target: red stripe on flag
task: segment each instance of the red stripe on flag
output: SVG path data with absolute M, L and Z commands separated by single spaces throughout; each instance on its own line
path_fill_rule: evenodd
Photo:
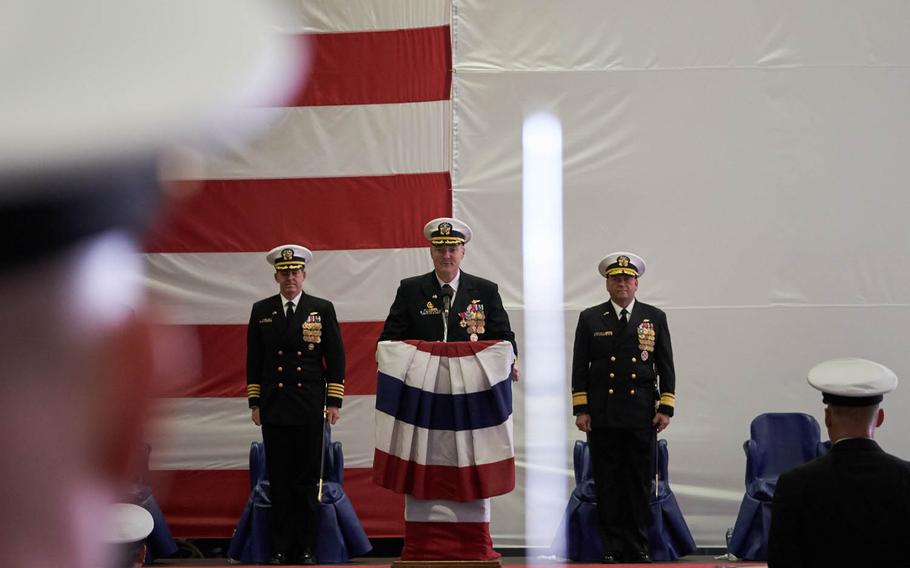
M 201 364 L 200 375 L 175 381 L 158 395 L 164 397 L 246 397 L 246 324 L 227 325 L 175 325 L 182 337 L 194 334 L 198 341 Z M 345 395 L 376 395 L 376 343 L 383 326 L 383 322 L 340 322 L 340 328 L 346 353 L 346 366 Z
M 426 465 L 404 460 L 376 448 L 373 461 L 374 482 L 380 486 L 401 493 L 407 493 L 419 499 L 464 500 L 477 500 L 510 492 L 515 487 L 515 475 L 514 458 L 492 463 L 466 467 Z
M 245 470 L 182 470 L 178 471 L 151 471 L 150 475 L 154 495 L 164 514 L 170 530 L 176 538 L 219 538 L 231 536 L 250 493 L 249 471 Z
M 312 68 L 306 85 L 288 106 L 311 106 L 402 103 L 447 100 L 450 96 L 452 66 L 450 32 L 448 26 L 385 31 L 330 33 L 308 35 L 313 53 Z
M 421 230 L 428 219 L 452 215 L 451 178 L 448 172 L 436 173 L 355 177 L 202 181 L 189 196 L 174 203 L 150 233 L 145 246 L 146 252 L 251 252 L 266 251 L 283 242 L 299 242 L 314 250 L 413 248 L 427 246 Z M 181 182 L 190 185 L 198 182 Z
M 405 525 L 404 547 L 401 556 L 401 560 L 412 561 L 424 560 L 428 561 L 441 560 L 497 560 L 501 555 L 493 550 L 488 523 L 408 522 Z
M 151 471 L 153 494 L 161 507 L 171 531 L 176 538 L 222 538 L 231 536 L 250 494 L 249 472 L 245 470 L 180 470 L 176 471 Z M 356 511 L 363 527 L 370 537 L 401 537 L 404 531 L 404 497 L 379 488 L 372 484 L 370 468 L 345 469 L 344 488 Z
M 400 538 L 404 533 L 405 498 L 403 494 L 397 494 L 389 490 L 379 487 L 373 483 L 373 474 L 371 468 L 344 468 L 344 489 L 354 506 L 363 527 L 370 538 Z

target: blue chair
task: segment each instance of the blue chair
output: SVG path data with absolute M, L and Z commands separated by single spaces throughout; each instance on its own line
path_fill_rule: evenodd
M 587 442 L 576 441 L 574 449 L 574 463 L 576 487 L 571 496 L 555 539 L 549 551 L 556 556 L 582 562 L 600 562 L 604 555 L 597 514 L 597 502 L 594 490 L 592 460 Z M 672 561 L 696 551 L 696 545 L 669 485 L 668 468 L 668 453 L 666 440 L 659 440 L 657 455 L 658 478 L 656 488 L 653 481 L 650 505 L 652 519 L 648 533 L 651 558 L 656 561 Z
M 652 482 L 651 515 L 651 524 L 649 528 L 649 542 L 652 560 L 660 561 L 673 561 L 696 551 L 696 544 L 694 540 L 669 484 L 668 465 L 668 452 L 666 440 L 659 440 L 657 451 L 657 465 L 658 473 L 656 491 Z
M 147 550 L 145 564 L 150 565 L 155 559 L 170 557 L 177 552 L 178 546 L 170 531 L 164 516 L 153 495 L 148 473 L 151 447 L 147 444 L 143 444 L 139 449 L 139 453 L 137 461 L 138 472 L 136 481 L 129 488 L 125 501 L 141 506 L 151 514 L 153 519 L 153 528 L 146 540 Z
M 330 427 L 326 425 L 326 443 L 323 473 L 323 487 L 322 502 L 318 515 L 318 536 L 314 554 L 318 563 L 346 563 L 352 557 L 365 554 L 372 548 L 350 501 L 343 490 L 343 476 L 344 462 L 341 442 L 330 442 Z M 250 451 L 250 471 L 251 493 L 230 543 L 227 557 L 245 564 L 267 562 L 271 555 L 269 535 L 269 516 L 271 505 L 265 462 L 264 444 L 253 441 Z
M 744 443 L 743 448 L 746 455 L 745 492 L 728 546 L 728 551 L 740 559 L 749 560 L 766 560 L 772 501 L 778 478 L 782 473 L 826 453 L 826 448 L 820 440 L 820 431 L 818 423 L 812 416 L 802 413 L 764 413 L 753 419 L 750 429 L 750 439 Z

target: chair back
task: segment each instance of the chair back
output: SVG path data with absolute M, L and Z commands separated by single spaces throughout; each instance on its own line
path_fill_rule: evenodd
M 656 456 L 656 460 L 657 483 L 658 487 L 656 491 L 654 485 L 654 480 L 652 480 L 651 497 L 651 502 L 664 497 L 671 493 L 669 484 L 668 465 L 668 452 L 666 439 L 661 439 L 657 441 Z
M 343 479 L 344 461 L 342 447 L 342 443 L 339 441 L 332 442 L 331 437 L 331 426 L 327 423 L 325 424 L 324 443 L 325 443 L 324 450 L 325 453 L 323 465 L 323 480 L 326 482 L 331 482 L 343 484 Z
M 255 441 L 251 443 L 249 459 L 250 480 L 251 490 L 255 488 L 257 484 L 266 479 L 266 461 L 264 446 L 262 442 Z
M 588 482 L 593 481 L 593 469 L 591 461 L 591 457 L 587 442 L 582 440 L 576 440 L 573 451 L 573 460 L 576 486 L 580 486 Z
M 818 423 L 812 416 L 802 413 L 766 413 L 758 416 L 752 421 L 750 430 L 751 434 L 747 452 L 747 483 L 760 477 L 764 479 L 777 478 L 780 474 L 819 456 L 820 430 Z

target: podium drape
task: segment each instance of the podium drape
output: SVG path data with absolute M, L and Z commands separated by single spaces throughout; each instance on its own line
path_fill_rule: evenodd
M 456 342 L 386 341 L 377 344 L 378 378 L 376 404 L 376 445 L 373 468 L 374 483 L 407 496 L 405 547 L 402 558 L 409 560 L 434 560 L 449 559 L 482 560 L 496 558 L 489 535 L 489 497 L 510 492 L 515 484 L 511 378 L 514 355 L 512 345 L 503 341 Z M 461 538 L 452 540 L 452 531 L 457 532 Z

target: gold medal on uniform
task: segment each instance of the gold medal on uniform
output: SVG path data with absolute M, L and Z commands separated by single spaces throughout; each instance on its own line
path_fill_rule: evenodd
M 637 333 L 639 341 L 639 348 L 643 353 L 654 351 L 655 341 L 656 336 L 653 324 L 647 318 L 637 327 Z M 642 361 L 647 358 L 642 354 Z
M 303 340 L 309 344 L 308 349 L 312 350 L 316 347 L 312 344 L 321 342 L 321 331 L 322 327 L 321 320 L 321 316 L 316 312 L 310 312 L 306 320 L 302 325 Z
M 485 332 L 485 316 L 483 304 L 479 300 L 473 299 L 468 305 L 465 311 L 460 313 L 461 320 L 460 325 L 465 328 L 470 337 L 470 341 L 478 341 L 480 336 Z

